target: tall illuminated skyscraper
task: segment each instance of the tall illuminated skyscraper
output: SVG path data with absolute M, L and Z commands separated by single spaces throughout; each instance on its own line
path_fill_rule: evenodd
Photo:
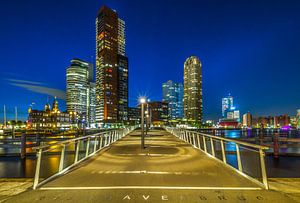
M 227 111 L 232 109 L 234 107 L 233 104 L 233 98 L 230 94 L 226 97 L 222 98 L 222 116 L 223 118 L 227 117 Z
M 171 80 L 170 80 L 162 84 L 163 96 L 163 101 L 168 102 L 168 109 L 169 119 L 173 120 L 183 118 L 183 87 L 182 83 L 175 83 Z
M 128 112 L 128 59 L 125 54 L 125 22 L 119 18 L 117 12 L 105 6 L 102 6 L 99 11 L 96 20 L 96 122 L 99 124 L 121 122 L 127 120 Z
M 82 118 L 80 119 L 89 126 L 95 122 L 95 84 L 93 83 L 94 77 L 93 64 L 87 62 L 79 59 L 71 59 L 71 65 L 67 68 L 66 75 L 66 87 L 67 99 L 66 103 L 67 107 L 67 111 L 74 113 L 74 112 Z
M 187 121 L 198 124 L 202 124 L 202 110 L 203 106 L 202 97 L 202 65 L 198 57 L 194 56 L 190 56 L 192 57 L 187 58 L 184 64 L 184 116 Z

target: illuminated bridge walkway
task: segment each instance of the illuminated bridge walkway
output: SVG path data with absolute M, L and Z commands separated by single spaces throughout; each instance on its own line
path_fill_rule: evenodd
M 146 139 L 146 149 L 142 150 L 140 146 L 140 131 L 133 131 L 121 139 L 104 148 L 97 154 L 79 164 L 65 174 L 58 177 L 42 185 L 35 190 L 31 190 L 11 198 L 6 202 L 84 202 L 168 202 L 275 202 L 294 202 L 281 193 L 264 189 L 260 186 L 226 165 L 189 144 L 181 140 L 168 132 L 164 130 L 151 130 Z

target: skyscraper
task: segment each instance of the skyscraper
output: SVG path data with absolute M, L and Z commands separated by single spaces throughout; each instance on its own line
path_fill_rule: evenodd
M 94 99 L 95 101 L 95 89 L 93 81 L 94 76 L 93 75 L 93 65 L 85 61 L 78 59 L 71 60 L 71 65 L 67 68 L 66 75 L 66 83 L 67 103 L 66 101 L 67 107 L 67 112 L 76 112 L 87 125 L 89 125 L 94 122 L 95 118 L 94 119 L 95 104 Z
M 123 120 L 127 120 L 128 110 L 128 59 L 125 54 L 125 22 L 119 18 L 117 12 L 105 6 L 102 6 L 99 11 L 96 20 L 96 120 L 97 124 L 120 122 Z
M 190 56 L 192 57 L 187 58 L 184 64 L 184 116 L 187 121 L 193 122 L 199 124 L 201 124 L 202 120 L 202 110 L 203 106 L 202 97 L 202 66 L 200 61 L 198 57 L 194 56 Z
M 250 128 L 252 125 L 252 116 L 249 112 L 243 115 L 243 127 L 245 127 Z
M 226 97 L 222 98 L 222 117 L 225 118 L 227 117 L 227 111 L 232 109 L 233 107 L 233 98 L 230 94 Z
M 183 118 L 183 87 L 182 83 L 175 83 L 171 80 L 170 80 L 162 84 L 163 96 L 163 101 L 168 102 L 168 106 L 169 112 L 168 110 L 169 115 L 169 119 L 173 120 Z

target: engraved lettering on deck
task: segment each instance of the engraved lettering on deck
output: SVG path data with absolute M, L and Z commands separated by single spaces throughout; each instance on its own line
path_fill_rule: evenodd
M 208 199 L 206 197 L 201 195 L 200 197 L 199 195 L 199 199 L 205 201 Z
M 166 195 L 162 195 L 162 200 L 167 201 L 168 201 L 168 196 Z
M 143 199 L 146 200 L 148 200 L 150 196 L 150 195 L 147 196 L 143 195 Z
M 222 196 L 218 196 L 218 199 L 221 200 L 227 200 L 227 199 L 223 194 Z
M 256 199 L 259 200 L 263 200 L 264 198 L 260 196 L 257 196 Z
M 127 195 L 122 199 L 124 200 L 128 199 L 126 200 L 131 200 L 130 196 L 128 195 Z

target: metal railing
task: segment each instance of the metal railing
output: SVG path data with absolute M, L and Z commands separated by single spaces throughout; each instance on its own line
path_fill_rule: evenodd
M 35 147 L 37 159 L 36 160 L 36 167 L 34 179 L 33 188 L 34 189 L 56 177 L 67 172 L 71 168 L 90 157 L 94 155 L 102 149 L 106 147 L 125 136 L 133 130 L 134 130 L 134 127 L 130 127 L 130 128 L 111 130 L 73 139 L 68 140 L 46 145 Z M 55 158 L 59 159 L 58 163 L 53 165 L 59 165 L 55 168 L 55 172 L 48 177 L 43 177 L 42 181 L 40 181 L 41 177 L 40 176 L 41 170 L 41 166 L 48 167 L 54 167 L 52 165 L 44 164 L 42 166 L 42 158 L 49 156 L 49 154 L 53 156 L 53 154 L 59 155 Z
M 166 130 L 182 140 L 192 145 L 196 148 L 204 152 L 208 155 L 225 164 L 250 180 L 256 183 L 265 189 L 269 189 L 268 183 L 265 162 L 265 150 L 269 149 L 269 147 L 254 144 L 236 140 L 215 136 L 187 130 L 183 129 L 167 127 L 166 126 Z M 246 161 L 247 158 L 251 160 Z M 258 164 L 260 167 L 258 168 Z

